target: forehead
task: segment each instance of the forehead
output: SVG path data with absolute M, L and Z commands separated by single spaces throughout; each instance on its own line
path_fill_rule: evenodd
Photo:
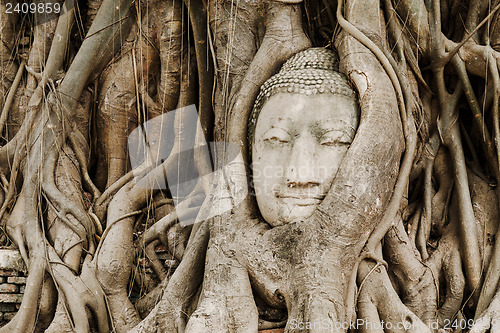
M 347 123 L 355 127 L 359 118 L 359 113 L 357 103 L 355 99 L 343 95 L 335 94 L 320 94 L 306 95 L 283 93 L 279 93 L 269 98 L 263 106 L 258 118 L 256 131 L 260 127 L 266 127 L 271 126 L 279 121 L 285 121 L 293 126 L 312 123 L 330 123 L 332 122 Z

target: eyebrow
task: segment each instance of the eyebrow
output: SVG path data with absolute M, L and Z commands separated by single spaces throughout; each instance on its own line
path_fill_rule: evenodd
M 328 119 L 324 121 L 319 121 L 315 123 L 315 126 L 317 126 L 325 131 L 325 133 L 331 130 L 335 130 L 344 132 L 348 134 L 355 133 L 356 129 L 351 123 L 344 120 L 342 119 L 337 118 L 333 119 Z M 342 123 L 342 126 L 338 127 L 331 127 L 339 123 Z
M 280 124 L 286 123 L 285 124 L 286 127 L 290 127 L 290 125 L 294 122 L 290 119 L 292 118 L 284 117 L 286 118 L 280 117 L 276 120 L 272 118 L 270 120 L 272 121 L 271 124 L 270 128 L 280 128 L 284 130 L 286 130 L 286 128 L 280 126 Z

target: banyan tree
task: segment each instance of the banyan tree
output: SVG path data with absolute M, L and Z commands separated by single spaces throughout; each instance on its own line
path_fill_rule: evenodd
M 17 314 L 0 332 L 254 332 L 275 328 L 290 332 L 500 332 L 500 243 L 495 241 L 499 224 L 500 140 L 500 1 L 482 0 L 183 0 L 0 0 L 0 217 L 3 246 L 19 249 L 28 272 L 24 298 Z

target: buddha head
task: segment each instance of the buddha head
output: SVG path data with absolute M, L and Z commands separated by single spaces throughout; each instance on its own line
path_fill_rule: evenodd
M 253 186 L 261 216 L 273 227 L 305 219 L 311 215 L 326 195 L 357 130 L 359 119 L 359 110 L 356 93 L 349 84 L 345 76 L 338 72 L 338 55 L 333 51 L 322 48 L 311 48 L 295 55 L 284 64 L 279 72 L 264 83 L 257 98 L 249 120 L 249 138 Z

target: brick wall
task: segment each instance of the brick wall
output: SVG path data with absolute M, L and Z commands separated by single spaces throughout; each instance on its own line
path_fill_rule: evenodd
M 10 249 L 0 249 L 0 326 L 4 325 L 13 318 L 19 308 L 22 301 L 26 280 L 26 271 L 24 263 L 18 251 Z
M 17 312 L 21 304 L 26 282 L 26 274 L 27 272 L 23 261 L 18 251 L 11 249 L 0 248 L 0 328 L 11 320 Z M 261 333 L 284 333 L 283 327 L 278 329 L 271 329 L 258 331 Z

